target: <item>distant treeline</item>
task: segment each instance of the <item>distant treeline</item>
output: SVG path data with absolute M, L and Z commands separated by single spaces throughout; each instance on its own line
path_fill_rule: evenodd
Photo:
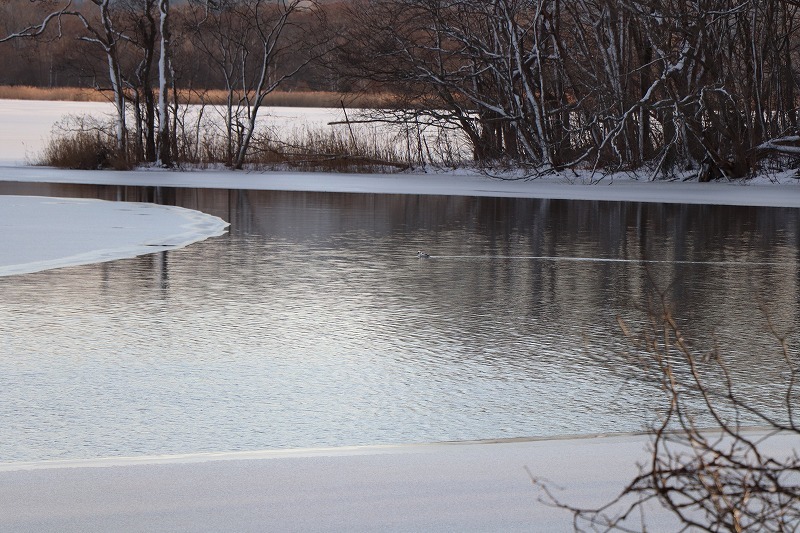
M 771 161 L 785 167 L 800 156 L 798 121 L 798 8 L 796 0 L 345 0 L 336 2 L 241 0 L 192 0 L 169 5 L 168 0 L 87 0 L 78 9 L 56 1 L 6 0 L 0 6 L 0 33 L 21 36 L 7 41 L 0 50 L 0 84 L 92 86 L 118 90 L 122 103 L 137 110 L 133 137 L 135 159 L 158 160 L 159 133 L 168 129 L 167 116 L 172 116 L 174 137 L 177 95 L 214 89 L 225 91 L 229 113 L 225 120 L 227 164 L 242 167 L 256 115 L 267 94 L 279 89 L 393 94 L 392 112 L 376 113 L 374 119 L 412 124 L 433 123 L 462 132 L 479 164 L 523 165 L 537 172 L 576 167 L 643 171 L 654 177 L 690 172 L 704 179 L 747 177 Z M 155 100 L 160 92 L 172 94 L 173 114 L 158 110 Z
M 0 85 L 15 86 L 85 88 L 108 87 L 108 64 L 104 51 L 94 43 L 82 40 L 86 33 L 81 22 L 68 16 L 61 19 L 63 38 L 57 39 L 58 29 L 54 26 L 45 34 L 36 39 L 19 39 L 0 45 Z M 177 2 L 173 0 L 170 10 L 172 16 L 173 64 L 177 84 L 184 88 L 225 89 L 224 73 L 207 56 L 202 45 L 196 40 L 197 26 L 197 7 L 207 2 Z M 126 76 L 135 78 L 135 71 L 142 59 L 142 46 L 157 35 L 158 25 L 157 0 L 112 0 L 108 5 L 115 22 L 113 30 L 125 36 L 119 44 L 120 61 L 123 69 L 130 73 Z M 39 23 L 58 6 L 59 2 L 35 0 L 0 0 L 0 38 L 17 32 L 29 25 Z M 284 90 L 313 91 L 338 91 L 337 81 L 321 62 L 307 66 L 285 83 Z M 83 0 L 81 9 L 91 18 L 96 16 L 96 2 Z M 280 68 L 288 70 L 292 63 L 290 57 Z M 328 5 L 329 12 L 337 12 L 334 6 Z M 154 43 L 157 53 L 158 43 L 157 38 Z

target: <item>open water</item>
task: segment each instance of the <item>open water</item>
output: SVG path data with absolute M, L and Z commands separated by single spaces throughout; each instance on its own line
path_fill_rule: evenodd
M 230 233 L 180 250 L 107 263 L 0 279 L 0 462 L 47 459 L 550 436 L 643 430 L 658 416 L 659 386 L 635 370 L 622 355 L 630 346 L 616 322 L 621 316 L 634 330 L 648 321 L 646 307 L 662 293 L 699 354 L 717 344 L 750 397 L 767 408 L 780 407 L 779 384 L 787 377 L 776 339 L 766 331 L 765 315 L 793 341 L 800 321 L 800 221 L 797 210 L 785 209 L 456 197 L 142 188 L 5 183 L 0 194 L 32 194 L 165 202 L 205 211 L 231 222 Z M 417 249 L 432 255 L 419 260 Z

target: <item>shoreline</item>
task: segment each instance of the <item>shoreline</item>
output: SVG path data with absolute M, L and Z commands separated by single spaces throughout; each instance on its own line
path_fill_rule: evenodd
M 342 100 L 352 109 L 377 108 L 390 105 L 393 97 L 389 94 L 342 94 L 331 91 L 311 90 L 275 90 L 265 97 L 264 105 L 274 107 L 323 107 L 340 108 Z M 87 87 L 41 87 L 26 85 L 0 85 L 0 100 L 71 102 L 97 102 L 106 103 L 113 102 L 112 90 L 103 90 Z M 179 105 L 225 105 L 227 101 L 227 91 L 223 89 L 205 89 L 197 91 L 183 90 L 179 92 Z
M 649 430 L 636 431 L 577 434 L 536 437 L 491 438 L 474 440 L 355 445 L 222 451 L 191 452 L 159 455 L 123 456 L 34 460 L 0 463 L 0 474 L 6 472 L 82 468 L 125 467 L 147 465 L 192 464 L 226 461 L 252 461 L 323 457 L 343 457 L 394 454 L 408 454 L 441 451 L 462 446 L 473 447 L 515 445 L 538 445 L 545 446 L 581 442 L 607 443 L 618 440 L 635 441 L 644 445 L 648 443 L 652 434 Z M 740 428 L 742 434 L 763 436 L 775 434 L 774 430 L 761 426 Z M 702 433 L 715 434 L 716 429 L 708 428 Z
M 190 464 L 223 461 L 262 460 L 320 457 L 339 457 L 371 455 L 421 453 L 428 451 L 438 451 L 460 446 L 499 446 L 511 444 L 555 443 L 580 441 L 624 439 L 636 439 L 647 440 L 650 435 L 647 431 L 635 432 L 605 433 L 539 437 L 492 438 L 476 440 L 360 445 L 321 447 L 283 448 L 252 450 L 191 452 L 165 455 L 117 456 L 76 459 L 51 459 L 0 463 L 0 473 L 7 472 L 73 468 L 101 468 L 113 466 L 161 465 L 166 464 Z M 754 428 L 754 432 L 760 431 Z
M 0 529 L 15 531 L 263 531 L 266 523 L 274 531 L 572 531 L 571 512 L 542 502 L 544 495 L 532 480 L 544 481 L 563 502 L 589 509 L 611 501 L 638 473 L 637 463 L 648 461 L 647 436 L 620 436 L 585 439 L 469 444 L 446 444 L 299 453 L 266 457 L 238 455 L 216 460 L 112 464 L 0 471 Z M 648 526 L 667 531 L 679 528 L 673 515 L 654 502 L 647 509 Z M 763 451 L 782 455 L 795 448 L 796 435 L 775 435 L 761 443 Z
M 502 180 L 475 173 L 344 174 L 272 171 L 258 172 L 238 172 L 226 170 L 176 170 L 144 169 L 121 172 L 103 170 L 87 171 L 25 166 L 0 166 L 0 181 L 27 183 L 37 182 L 92 185 L 287 191 L 300 192 L 466 196 L 593 201 L 621 201 L 678 204 L 777 207 L 800 208 L 800 180 L 784 176 L 780 183 L 771 183 L 764 178 L 741 183 L 645 182 L 619 176 L 590 184 L 557 176 L 525 180 Z

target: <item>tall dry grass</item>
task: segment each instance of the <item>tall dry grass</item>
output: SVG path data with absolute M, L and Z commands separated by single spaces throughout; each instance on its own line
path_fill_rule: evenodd
M 132 168 L 133 154 L 121 154 L 117 152 L 113 123 L 90 116 L 66 115 L 55 124 L 49 140 L 43 149 L 32 162 L 32 164 L 71 169 L 91 170 L 104 169 L 127 170 Z
M 275 91 L 265 98 L 264 105 L 279 107 L 340 107 L 343 101 L 347 108 L 373 108 L 390 107 L 395 99 L 389 93 L 381 93 L 342 95 L 336 92 L 316 91 Z M 67 87 L 47 88 L 19 85 L 0 85 L 0 99 L 61 101 L 98 102 L 112 101 L 111 92 L 87 88 L 71 88 Z M 178 93 L 179 104 L 196 104 L 219 105 L 226 104 L 227 94 L 225 90 L 184 91 Z M 237 100 L 242 95 L 236 94 Z
M 345 172 L 383 172 L 409 169 L 412 165 L 408 156 L 397 143 L 385 138 L 380 139 L 373 135 L 368 137 L 363 131 L 353 136 L 345 132 L 327 129 L 306 127 L 279 135 L 263 133 L 254 140 L 247 163 L 255 168 L 265 169 L 288 168 L 310 171 Z
M 381 172 L 402 170 L 412 167 L 412 157 L 401 145 L 387 138 L 364 132 L 353 133 L 322 128 L 305 128 L 288 131 L 261 131 L 253 139 L 245 164 L 245 168 L 262 170 L 279 169 L 337 172 Z M 95 169 L 108 168 L 120 170 L 128 169 L 145 162 L 135 153 L 133 137 L 127 141 L 127 154 L 119 154 L 116 149 L 113 123 L 106 119 L 89 116 L 67 115 L 54 126 L 51 138 L 42 153 L 34 160 L 34 164 L 74 169 Z M 227 155 L 227 139 L 215 128 L 202 124 L 189 130 L 180 129 L 177 136 L 174 159 L 179 166 L 199 168 L 227 165 L 231 163 Z
M 278 107 L 308 107 L 337 108 L 343 104 L 348 108 L 377 108 L 390 107 L 396 99 L 388 93 L 352 94 L 343 95 L 339 93 L 326 91 L 275 91 L 264 98 L 264 105 Z M 180 103 L 219 105 L 225 104 L 227 100 L 227 92 L 223 90 L 207 90 L 203 91 L 184 91 L 179 94 Z M 242 95 L 238 93 L 233 96 L 238 100 Z
M 61 87 L 59 88 L 47 88 L 19 85 L 0 85 L 0 99 L 33 100 L 56 101 L 76 101 L 80 102 L 109 101 L 110 94 L 88 88 Z

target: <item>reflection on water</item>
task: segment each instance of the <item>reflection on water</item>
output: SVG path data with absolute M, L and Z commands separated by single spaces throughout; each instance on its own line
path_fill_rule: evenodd
M 752 373 L 751 386 L 761 394 L 775 381 L 775 349 L 764 335 L 758 304 L 763 301 L 784 328 L 798 326 L 798 214 L 795 210 L 502 199 L 4 184 L 0 193 L 163 201 L 209 212 L 231 222 L 230 234 L 176 251 L 96 265 L 0 279 L 0 426 L 0 461 L 337 445 L 416 442 L 641 430 L 651 418 L 656 387 L 594 356 L 614 353 L 621 346 L 615 316 L 639 321 L 651 279 L 664 288 L 691 332 L 715 332 L 719 342 L 734 358 L 734 370 Z M 417 259 L 418 248 L 431 253 L 432 259 Z

